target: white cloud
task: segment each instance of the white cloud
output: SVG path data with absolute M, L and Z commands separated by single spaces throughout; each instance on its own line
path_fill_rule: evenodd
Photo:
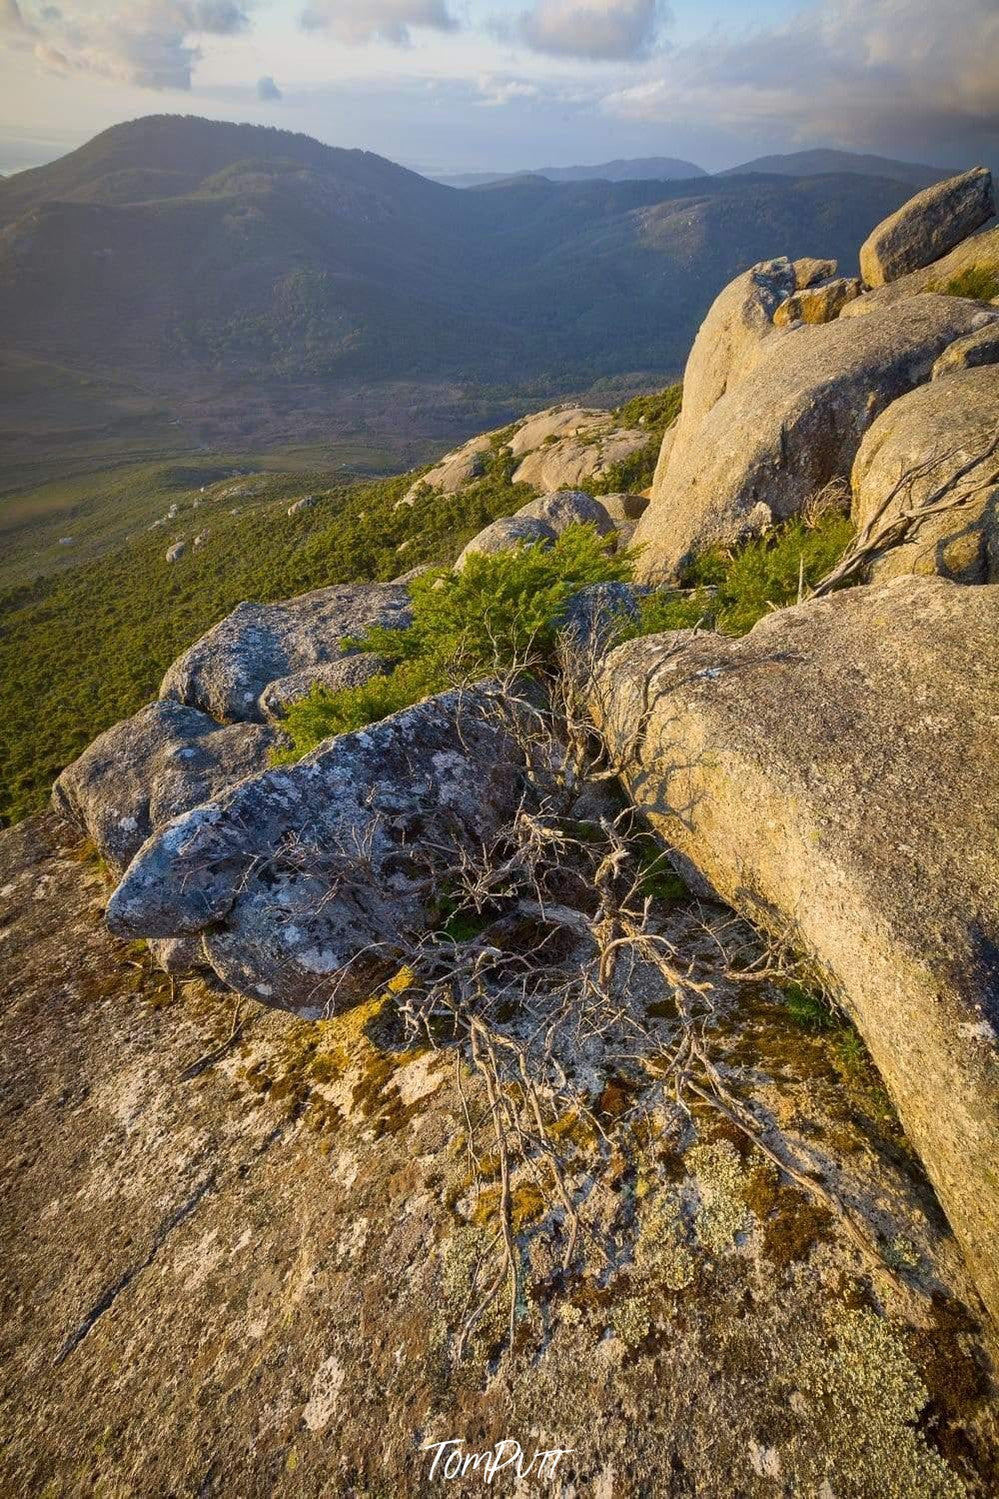
M 248 0 L 128 0 L 94 4 L 84 0 L 70 0 L 60 6 L 32 4 L 30 0 L 3 0 L 4 8 L 0 15 L 6 32 L 19 44 L 30 44 L 38 61 L 51 71 L 93 73 L 121 82 L 152 88 L 190 89 L 192 70 L 202 54 L 192 37 L 209 34 L 230 36 L 246 29 L 249 23 Z
M 280 101 L 284 95 L 272 76 L 267 75 L 258 79 L 257 86 L 257 98 L 263 102 Z
M 489 75 L 480 75 L 476 82 L 480 96 L 477 102 L 482 107 L 502 107 L 516 100 L 538 99 L 542 93 L 538 85 L 527 80 Z
M 300 18 L 306 30 L 327 30 L 340 40 L 350 44 L 359 44 L 379 40 L 401 47 L 408 47 L 411 43 L 410 28 L 426 28 L 438 31 L 454 31 L 459 24 L 447 7 L 446 0 L 312 0 Z
M 701 119 L 726 128 L 785 134 L 789 145 L 812 140 L 898 151 L 907 156 L 951 142 L 999 141 L 999 6 L 992 0 L 821 0 L 779 27 L 757 30 L 737 41 L 710 40 L 671 54 L 667 69 L 606 96 L 601 104 L 606 113 L 633 120 L 667 124 Z
M 533 7 L 520 16 L 520 35 L 533 50 L 559 55 L 602 60 L 634 59 L 646 56 L 652 49 L 662 28 L 670 18 L 669 8 L 660 0 L 535 0 Z

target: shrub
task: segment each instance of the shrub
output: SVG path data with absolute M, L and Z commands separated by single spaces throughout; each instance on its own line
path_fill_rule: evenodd
M 607 542 L 589 526 L 571 526 L 546 551 L 536 544 L 493 555 L 473 554 L 460 574 L 437 569 L 415 580 L 411 586 L 414 622 L 404 631 L 375 628 L 354 645 L 377 652 L 397 663 L 390 675 L 333 694 L 318 687 L 290 709 L 284 726 L 293 746 L 282 758 L 298 758 L 330 735 L 360 728 L 446 687 L 452 680 L 479 676 L 551 651 L 566 603 L 580 588 L 593 583 L 629 580 L 632 568 L 629 557 L 610 553 Z
M 970 266 L 942 285 L 933 285 L 931 289 L 941 294 L 985 301 L 990 301 L 999 296 L 999 272 L 995 268 L 984 266 Z

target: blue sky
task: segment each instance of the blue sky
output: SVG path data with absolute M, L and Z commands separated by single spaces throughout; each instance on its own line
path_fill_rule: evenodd
M 0 0 L 0 171 L 15 170 L 59 155 L 111 123 L 148 113 L 192 113 L 285 126 L 343 146 L 363 146 L 430 173 L 596 162 L 623 155 L 681 155 L 714 170 L 761 153 L 825 144 L 956 165 L 999 161 L 999 0 L 706 0 L 327 0 Z

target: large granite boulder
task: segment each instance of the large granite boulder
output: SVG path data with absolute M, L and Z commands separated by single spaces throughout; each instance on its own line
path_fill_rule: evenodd
M 682 463 L 706 417 L 721 398 L 755 367 L 764 344 L 775 335 L 773 319 L 776 309 L 796 290 L 797 277 L 794 265 L 785 257 L 758 264 L 731 281 L 714 301 L 698 331 L 684 371 L 682 407 L 678 419 L 666 433 L 654 484 L 654 492 L 664 481 L 670 465 Z
M 796 513 L 817 491 L 834 478 L 847 478 L 864 432 L 887 405 L 929 378 L 935 359 L 955 339 L 974 330 L 993 313 L 966 299 L 920 294 L 859 321 L 793 328 L 766 342 L 754 368 L 716 402 L 691 444 L 681 452 L 678 442 L 665 477 L 654 489 L 652 503 L 635 532 L 635 542 L 646 547 L 638 567 L 645 578 L 673 576 L 696 553 L 715 544 L 731 544 L 745 534 L 748 519 L 767 509 L 775 522 Z
M 514 457 L 521 458 L 544 444 L 597 431 L 610 423 L 610 412 L 603 409 L 582 407 L 572 403 L 563 403 L 534 414 L 520 424 L 509 440 L 509 449 Z
M 406 587 L 387 584 L 349 584 L 323 588 L 272 604 L 243 602 L 173 663 L 162 680 L 160 696 L 199 708 L 221 720 L 261 721 L 260 696 L 271 682 L 303 669 L 332 662 L 343 655 L 343 642 L 363 635 L 372 625 L 403 629 L 410 622 L 409 597 Z
M 335 661 L 305 668 L 270 682 L 261 695 L 259 705 L 262 713 L 269 721 L 280 722 L 291 706 L 309 694 L 313 687 L 318 686 L 331 693 L 364 685 L 375 677 L 386 674 L 391 668 L 389 660 L 375 652 L 364 651 L 342 657 Z
M 243 994 L 315 1019 L 368 997 L 377 978 L 392 972 L 407 937 L 427 927 L 449 872 L 464 853 L 479 853 L 516 810 L 523 792 L 519 753 L 484 691 L 446 692 L 360 731 L 331 739 L 293 766 L 270 770 L 179 817 L 145 845 L 107 904 L 107 923 L 118 936 L 160 938 L 203 933 L 202 952 L 221 979 Z
M 999 806 L 999 589 L 963 587 L 944 580 L 910 577 L 846 592 L 769 615 L 739 641 L 685 632 L 636 639 L 609 653 L 594 698 L 595 708 L 634 800 L 679 856 L 725 898 L 814 959 L 860 1029 L 969 1260 L 983 1299 L 999 1317 L 999 967 L 999 861 L 994 810 Z
M 614 530 L 613 522 L 603 502 L 583 491 L 566 489 L 544 494 L 520 507 L 515 516 L 540 521 L 549 526 L 557 536 L 573 525 L 590 525 L 601 535 L 608 535 Z
M 985 168 L 979 167 L 930 186 L 916 195 L 874 229 L 860 249 L 860 274 L 871 288 L 897 280 L 903 274 L 922 268 L 939 259 L 991 218 L 995 212 L 991 173 Z
M 455 562 L 455 571 L 462 571 L 470 557 L 476 554 L 490 555 L 511 550 L 519 546 L 536 545 L 551 546 L 556 538 L 555 530 L 547 521 L 531 516 L 514 515 L 500 518 L 488 525 L 467 543 Z
M 485 469 L 493 434 L 487 433 L 477 435 L 446 455 L 410 486 L 400 504 L 412 504 L 420 492 L 426 488 L 446 494 L 456 493 L 468 483 L 481 476 Z
M 999 276 L 999 225 L 981 231 L 964 240 L 940 259 L 884 285 L 879 286 L 851 301 L 842 309 L 840 317 L 846 319 L 863 316 L 925 291 L 943 293 L 967 271 L 986 271 Z
M 999 374 L 991 366 L 949 374 L 911 392 L 889 406 L 866 433 L 852 470 L 853 517 L 859 531 L 875 523 L 879 529 L 906 512 L 964 497 L 962 504 L 929 515 L 911 529 L 910 539 L 889 549 L 872 564 L 871 577 L 885 579 L 909 573 L 939 574 L 968 584 L 999 581 Z M 906 474 L 912 479 L 898 487 Z
M 169 700 L 159 700 L 103 733 L 58 778 L 52 791 L 52 808 L 84 829 L 111 870 L 119 876 L 148 837 L 172 819 L 246 777 L 265 769 L 270 751 L 282 741 L 274 729 L 255 724 L 220 725 L 204 713 Z

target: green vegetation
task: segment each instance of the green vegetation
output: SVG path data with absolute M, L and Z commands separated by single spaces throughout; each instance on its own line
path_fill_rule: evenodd
M 942 285 L 933 285 L 930 289 L 942 294 L 985 301 L 990 301 L 999 296 L 999 271 L 991 267 L 983 266 L 973 266 L 967 268 Z
M 405 632 L 375 628 L 357 644 L 397 662 L 389 676 L 332 694 L 318 687 L 288 712 L 285 726 L 293 745 L 285 758 L 296 759 L 330 735 L 352 731 L 424 698 L 457 680 L 471 679 L 550 652 L 566 603 L 580 588 L 593 583 L 627 580 L 632 570 L 628 558 L 614 555 L 590 527 L 572 526 L 561 535 L 549 551 L 534 545 L 495 555 L 473 554 L 459 575 L 442 569 L 421 576 L 412 585 L 413 623 Z
M 656 393 L 636 397 L 616 408 L 612 414 L 616 425 L 628 428 L 645 427 L 650 435 L 647 443 L 631 455 L 610 465 L 601 477 L 587 481 L 587 487 L 593 494 L 640 493 L 652 484 L 664 432 L 678 419 L 682 399 L 682 382 L 677 382 Z

